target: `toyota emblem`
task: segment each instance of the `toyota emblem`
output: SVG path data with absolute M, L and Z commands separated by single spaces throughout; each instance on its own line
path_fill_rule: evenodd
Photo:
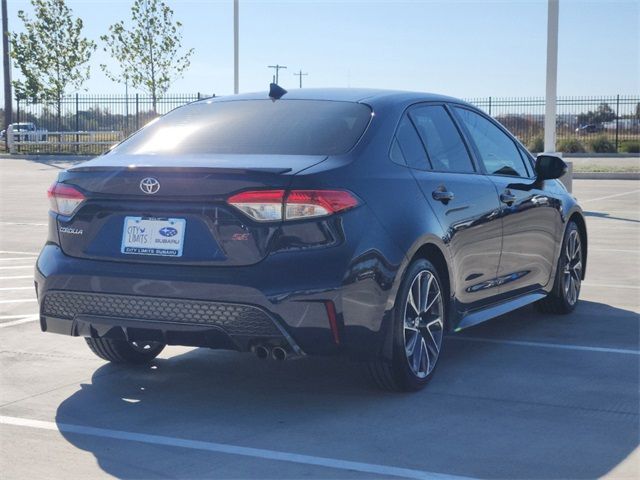
M 160 188 L 160 183 L 156 178 L 148 177 L 141 180 L 140 185 L 140 189 L 146 194 L 154 194 L 158 192 Z

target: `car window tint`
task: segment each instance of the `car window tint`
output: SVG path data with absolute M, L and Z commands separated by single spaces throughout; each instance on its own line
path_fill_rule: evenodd
M 455 107 L 479 152 L 480 160 L 489 174 L 519 176 L 527 178 L 528 174 L 525 165 L 514 141 L 493 123 L 481 115 L 465 108 Z
M 408 117 L 404 116 L 400 123 L 396 132 L 396 139 L 399 147 L 405 160 L 407 165 L 413 168 L 424 170 L 429 169 L 429 164 L 427 156 L 421 141 L 411 121 Z
M 362 136 L 371 119 L 371 108 L 363 104 L 339 101 L 295 100 L 282 99 L 274 102 L 270 100 L 206 101 L 198 102 L 176 109 L 145 127 L 114 149 L 112 153 L 155 155 L 160 154 L 264 154 L 289 155 L 336 155 L 348 152 Z
M 397 138 L 394 136 L 391 147 L 390 152 L 390 157 L 393 162 L 402 165 L 406 165 L 406 161 L 403 154 L 398 142 Z
M 441 106 L 422 106 L 412 110 L 410 115 L 426 148 L 429 159 L 434 170 L 453 172 L 474 172 L 473 164 L 459 132 L 445 108 Z
M 530 175 L 531 177 L 533 170 L 532 158 L 531 156 L 523 147 L 519 146 L 518 147 L 524 163 L 529 177 Z

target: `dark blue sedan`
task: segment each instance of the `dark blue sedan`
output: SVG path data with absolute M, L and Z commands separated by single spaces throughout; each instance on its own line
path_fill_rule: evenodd
M 272 96 L 262 93 L 199 101 L 177 109 L 137 132 L 105 155 L 62 172 L 49 191 L 51 206 L 48 239 L 37 262 L 36 277 L 42 331 L 84 337 L 96 355 L 113 362 L 139 363 L 153 360 L 167 344 L 253 352 L 259 357 L 279 360 L 306 355 L 340 355 L 366 363 L 373 379 L 384 389 L 413 391 L 424 386 L 432 376 L 442 350 L 444 333 L 465 328 L 534 302 L 546 313 L 568 313 L 575 307 L 585 273 L 588 237 L 581 209 L 559 180 L 567 168 L 560 158 L 544 155 L 534 159 L 512 135 L 486 114 L 457 99 L 430 94 L 352 89 L 303 90 Z

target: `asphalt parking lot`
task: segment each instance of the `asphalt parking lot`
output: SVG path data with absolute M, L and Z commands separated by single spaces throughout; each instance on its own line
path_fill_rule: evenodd
M 358 366 L 331 359 L 313 358 L 281 363 L 261 361 L 249 355 L 168 346 L 151 367 L 126 368 L 109 365 L 92 355 L 82 339 L 40 333 L 32 277 L 34 260 L 45 238 L 47 202 L 45 191 L 65 163 L 3 158 L 0 162 L 0 475 L 4 479 L 31 478 L 304 478 L 594 478 L 640 478 L 639 384 L 640 380 L 640 182 L 631 180 L 574 180 L 574 192 L 586 211 L 589 235 L 589 263 L 580 303 L 572 316 L 543 316 L 528 307 L 447 338 L 437 374 L 426 390 L 415 394 L 382 393 L 369 385 Z

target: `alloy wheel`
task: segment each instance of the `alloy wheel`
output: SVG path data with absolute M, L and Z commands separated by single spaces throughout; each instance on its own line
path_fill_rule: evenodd
M 581 243 L 579 235 L 576 230 L 571 230 L 565 246 L 565 262 L 563 274 L 563 283 L 565 299 L 570 305 L 574 305 L 577 301 L 580 289 L 582 274 L 582 258 Z
M 414 277 L 405 302 L 403 332 L 406 358 L 410 368 L 414 375 L 419 378 L 425 378 L 432 372 L 436 364 L 441 349 L 443 334 L 443 318 L 444 310 L 441 289 L 435 276 L 429 270 L 422 270 Z

